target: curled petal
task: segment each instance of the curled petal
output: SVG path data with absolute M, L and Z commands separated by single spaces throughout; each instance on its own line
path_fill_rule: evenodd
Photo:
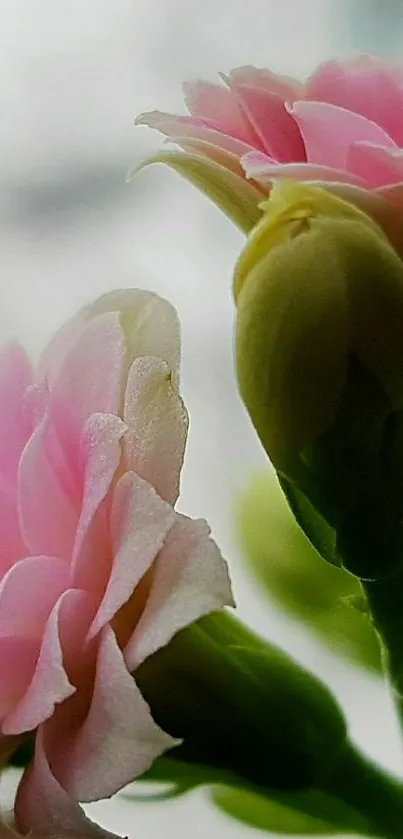
M 370 55 L 362 55 L 346 61 L 335 60 L 322 63 L 308 80 L 306 88 L 306 99 L 327 102 L 361 115 L 382 127 L 397 144 L 403 145 L 403 130 L 401 116 L 403 105 L 403 75 L 400 69 L 385 60 Z
M 177 389 L 172 382 L 171 372 L 166 363 L 160 359 L 145 357 L 136 360 L 133 364 L 128 377 L 125 396 L 124 419 L 127 426 L 127 432 L 124 438 L 124 455 L 127 469 L 132 470 L 153 486 L 161 498 L 174 505 L 178 497 L 180 472 L 182 466 L 188 427 L 188 416 L 182 400 Z
M 149 596 L 143 612 L 132 637 L 125 650 L 125 659 L 129 669 L 133 671 L 150 655 L 167 644 L 177 632 L 208 613 L 234 604 L 227 567 L 216 544 L 210 537 L 210 530 L 206 522 L 202 520 L 194 521 L 178 514 L 175 525 L 169 535 L 157 560 Z
M 363 178 L 341 169 L 308 163 L 287 163 L 281 164 L 273 163 L 270 158 L 258 152 L 251 152 L 242 157 L 241 162 L 247 178 L 253 178 L 268 184 L 280 179 L 291 179 L 295 181 L 315 181 L 347 183 L 359 186 L 365 187 L 366 182 Z
M 29 552 L 38 555 L 58 556 L 66 561 L 70 560 L 77 519 L 76 511 L 57 475 L 57 464 L 50 461 L 47 452 L 48 434 L 52 432 L 48 413 L 32 435 L 24 450 L 19 467 L 19 510 L 21 531 Z
M 107 414 L 93 414 L 86 422 L 81 441 L 80 450 L 84 483 L 80 517 L 77 526 L 74 543 L 72 565 L 72 575 L 75 585 L 80 588 L 85 588 L 101 595 L 105 586 L 110 563 L 108 548 L 108 536 L 106 511 L 100 509 L 110 488 L 113 477 L 119 465 L 121 454 L 120 441 L 127 427 L 118 416 Z
M 48 620 L 44 633 L 39 656 L 31 681 L 24 695 L 7 717 L 3 725 L 4 734 L 17 734 L 34 729 L 52 715 L 56 705 L 62 702 L 75 692 L 75 687 L 70 683 L 64 666 L 63 651 L 59 629 L 59 616 L 65 599 L 69 597 L 70 592 L 66 592 L 59 599 Z
M 95 413 L 118 413 L 120 399 L 122 370 L 125 358 L 124 337 L 117 312 L 108 312 L 89 321 L 65 358 L 52 391 L 52 420 L 55 424 L 58 436 L 66 457 L 75 475 L 80 477 L 80 470 L 77 458 L 83 428 L 88 417 Z
M 153 761 L 165 751 L 178 743 L 156 725 L 152 719 L 149 708 L 128 671 L 112 630 L 108 627 L 103 631 L 98 652 L 94 690 L 90 709 L 85 721 L 67 748 L 53 755 L 53 762 L 63 786 L 80 801 L 91 801 L 111 795 L 149 768 Z
M 132 595 L 137 585 L 149 569 L 154 561 L 175 521 L 175 514 L 171 506 L 160 498 L 151 485 L 132 472 L 127 472 L 120 480 L 115 488 L 110 521 L 110 532 L 114 559 L 105 593 L 90 630 L 90 637 L 94 637 L 116 614 Z M 135 611 L 132 618 L 133 623 L 137 616 Z M 130 613 L 128 619 L 130 623 Z
M 299 126 L 305 144 L 308 162 L 342 169 L 346 167 L 348 149 L 354 142 L 367 142 L 392 148 L 397 146 L 386 132 L 377 125 L 364 117 L 328 103 L 300 101 L 295 103 L 288 109 Z
M 34 761 L 25 772 L 18 788 L 15 805 L 15 817 L 17 828 L 23 832 L 44 837 L 56 837 L 62 835 L 78 839 L 85 837 L 89 839 L 116 839 L 115 835 L 104 830 L 87 818 L 84 812 L 75 799 L 66 792 L 53 774 L 44 747 L 45 740 L 43 727 L 37 733 Z
M 257 68 L 253 66 L 247 65 L 233 69 L 229 74 L 229 81 L 237 84 L 251 86 L 276 94 L 285 101 L 291 102 L 297 99 L 301 99 L 304 91 L 303 85 L 294 78 L 274 73 L 265 68 Z
M 253 147 L 262 146 L 240 103 L 233 95 L 231 90 L 226 87 L 203 82 L 184 84 L 185 102 L 192 116 L 200 118 L 212 127 L 217 128 L 225 134 L 232 137 Z
M 227 133 L 219 126 L 215 125 L 211 120 L 205 121 L 190 117 L 180 117 L 157 111 L 153 111 L 139 116 L 136 120 L 136 125 L 143 125 L 159 131 L 166 136 L 169 142 L 178 142 L 178 137 L 185 141 L 197 141 L 221 148 L 232 154 L 240 156 L 255 147 L 239 139 L 235 136 Z
M 257 134 L 265 152 L 279 162 L 298 161 L 306 161 L 305 147 L 298 126 L 284 105 L 284 101 L 279 95 L 260 88 L 256 88 L 246 84 L 232 83 L 232 89 L 239 100 Z
M 41 638 L 45 625 L 55 603 L 69 583 L 69 566 L 57 557 L 42 556 L 24 558 L 12 566 L 1 582 L 0 591 L 0 636 L 10 635 L 37 639 Z M 36 593 L 33 597 L 33 586 Z
M 104 294 L 87 309 L 90 317 L 109 312 L 117 312 L 124 336 L 125 348 L 124 373 L 127 375 L 134 360 L 139 357 L 146 356 L 154 356 L 162 359 L 168 364 L 177 385 L 179 382 L 180 348 L 180 324 L 176 310 L 168 301 L 156 294 L 142 289 L 123 289 Z

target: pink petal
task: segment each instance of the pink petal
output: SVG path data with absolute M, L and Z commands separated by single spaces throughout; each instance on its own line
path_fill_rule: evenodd
M 121 447 L 119 443 L 126 427 L 120 418 L 114 415 L 97 413 L 91 416 L 85 424 L 80 447 L 80 458 L 82 463 L 83 481 L 82 505 L 74 542 L 72 566 L 72 574 L 75 586 L 90 590 L 100 597 L 104 589 L 109 572 L 110 558 L 108 550 L 108 538 L 107 512 L 100 509 L 103 502 L 110 488 L 113 477 L 119 465 L 121 454 Z
M 152 486 L 132 472 L 127 472 L 120 480 L 115 488 L 110 521 L 110 529 L 114 558 L 109 581 L 102 601 L 91 628 L 89 637 L 93 638 L 114 616 L 123 604 L 128 601 L 137 585 L 153 563 L 175 521 L 175 514 L 171 506 L 159 497 Z
M 380 126 L 399 145 L 403 145 L 403 127 L 402 123 L 403 103 L 403 77 L 401 68 L 392 67 L 391 63 L 375 57 L 365 55 L 345 61 L 331 61 L 321 64 L 308 81 L 306 89 L 306 99 L 327 102 L 354 112 L 363 116 Z
M 3 721 L 6 716 L 15 706 L 24 694 L 34 671 L 38 653 L 38 641 L 31 638 L 7 636 L 9 637 L 0 637 L 0 670 L 1 674 L 0 697 L 0 721 Z M 2 729 L 2 733 L 7 734 L 8 732 Z
M 357 142 L 366 142 L 393 148 L 396 144 L 379 126 L 363 117 L 344 109 L 325 103 L 317 102 L 297 101 L 289 110 L 299 127 L 305 143 L 307 158 L 309 162 L 346 170 L 347 153 L 350 146 Z
M 127 382 L 125 398 L 124 419 L 128 429 L 124 439 L 124 452 L 126 467 L 135 472 L 155 488 L 160 497 L 173 505 L 178 498 L 180 474 L 185 450 L 188 425 L 188 416 L 178 391 L 173 383 L 170 371 L 166 363 L 160 359 L 144 357 L 136 360 L 132 365 Z
M 227 605 L 234 605 L 227 566 L 216 544 L 209 536 L 210 530 L 206 522 L 202 520 L 195 521 L 177 514 L 176 523 L 170 533 L 156 562 L 151 590 L 144 609 L 133 635 L 124 652 L 128 669 L 133 672 L 146 658 L 168 643 L 177 632 L 210 612 L 220 609 Z
M 397 184 L 403 181 L 403 150 L 390 149 L 366 143 L 356 143 L 349 148 L 347 159 L 347 166 L 349 170 L 366 179 L 370 188 L 375 188 L 386 185 Z
M 74 345 L 65 358 L 52 391 L 52 419 L 55 425 L 60 442 L 73 471 L 80 475 L 80 470 L 78 461 L 79 447 L 83 428 L 88 417 L 96 412 L 118 414 L 122 379 L 122 370 L 125 360 L 124 337 L 117 312 L 109 312 L 94 318 L 88 322 Z
M 19 459 L 32 429 L 31 417 L 24 400 L 25 393 L 33 378 L 32 368 L 27 356 L 24 351 L 18 344 L 11 343 L 5 346 L 0 354 L 0 473 L 3 480 L 8 482 L 14 488 L 16 484 Z
M 185 103 L 192 116 L 207 122 L 210 127 L 218 129 L 225 134 L 241 141 L 253 147 L 262 148 L 260 141 L 232 90 L 225 87 L 204 82 L 184 83 Z
M 23 559 L 16 563 L 8 572 L 1 582 L 0 591 L 0 636 L 9 635 L 37 639 L 41 639 L 46 622 L 56 601 L 69 584 L 69 567 L 65 562 L 57 558 L 48 556 L 37 556 Z
M 25 448 L 20 462 L 19 475 L 19 507 L 21 531 L 30 554 L 55 556 L 70 561 L 78 514 L 57 477 L 57 470 L 49 460 L 46 450 L 49 432 L 53 433 L 50 424 L 49 415 L 46 415 L 31 437 L 29 442 Z
M 276 94 L 263 89 L 239 84 L 232 84 L 233 90 L 259 138 L 264 151 L 275 160 L 279 162 L 304 161 L 306 157 L 304 144 L 298 126 L 290 114 L 285 108 L 283 99 Z
M 27 548 L 22 538 L 18 513 L 16 493 L 8 484 L 4 486 L 0 479 L 0 579 L 9 568 L 16 562 L 26 556 L 27 552 Z
M 170 139 L 173 142 L 186 152 L 192 153 L 196 153 L 208 158 L 224 168 L 229 170 L 241 178 L 245 177 L 238 157 L 222 148 L 218 145 L 202 140 L 192 138 L 180 137 L 175 136 Z
M 88 318 L 88 307 L 83 307 L 62 325 L 56 332 L 48 343 L 39 360 L 36 371 L 36 384 L 40 387 L 46 386 L 50 391 L 56 382 L 65 359 L 79 339 L 85 329 Z
M 44 837 L 58 837 L 62 834 L 76 838 L 85 837 L 96 839 L 117 839 L 114 835 L 104 830 L 87 818 L 84 812 L 75 799 L 66 792 L 54 776 L 45 753 L 44 744 L 44 732 L 41 728 L 37 735 L 34 761 L 24 773 L 17 792 L 15 807 L 15 815 L 17 827 L 24 833 L 33 834 Z
M 39 656 L 32 679 L 23 696 L 14 709 L 10 711 L 3 725 L 4 734 L 19 734 L 25 731 L 33 730 L 44 721 L 52 716 L 56 705 L 74 694 L 76 689 L 69 681 L 64 665 L 62 644 L 59 632 L 59 620 L 60 612 L 63 607 L 63 601 L 71 596 L 69 590 L 61 596 L 50 614 L 44 633 Z
M 212 126 L 192 117 L 179 117 L 156 111 L 140 115 L 136 120 L 136 125 L 146 125 L 151 128 L 159 131 L 166 136 L 170 142 L 175 142 L 181 145 L 177 138 L 186 139 L 208 143 L 215 147 L 221 148 L 238 157 L 254 148 L 254 146 L 227 134 L 219 128 Z
M 154 293 L 140 289 L 129 289 L 110 292 L 100 297 L 89 309 L 91 317 L 107 312 L 117 312 L 124 335 L 125 349 L 125 360 L 124 371 L 127 375 L 134 359 L 143 356 L 153 356 L 163 359 L 171 369 L 175 381 L 179 380 L 180 352 L 180 324 L 176 310 L 168 301 Z
M 334 182 L 347 183 L 365 187 L 366 183 L 363 179 L 346 171 L 324 166 L 307 163 L 292 163 L 277 165 L 272 163 L 269 157 L 258 152 L 251 152 L 244 156 L 241 160 L 247 178 L 251 178 L 258 179 L 265 183 L 269 184 L 273 181 L 281 178 L 299 181 L 308 181 L 317 180 Z
M 276 74 L 264 68 L 256 68 L 252 66 L 243 66 L 233 69 L 229 74 L 229 81 L 238 84 L 256 88 L 260 88 L 268 92 L 276 94 L 284 100 L 290 102 L 302 98 L 303 92 L 303 85 L 295 79 L 290 77 Z
M 112 630 L 106 627 L 102 634 L 99 647 L 93 697 L 90 709 L 85 721 L 70 744 L 59 752 L 55 751 L 52 762 L 63 786 L 80 801 L 91 801 L 111 795 L 148 769 L 154 760 L 164 752 L 179 743 L 154 724 L 149 708 L 128 671 Z

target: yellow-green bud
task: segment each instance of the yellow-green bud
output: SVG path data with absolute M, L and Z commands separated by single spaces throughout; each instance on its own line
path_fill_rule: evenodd
M 263 217 L 250 235 L 235 270 L 234 291 L 237 309 L 236 334 L 236 362 L 240 393 L 263 445 L 279 474 L 299 486 L 327 522 L 335 528 L 339 542 L 345 539 L 344 524 L 352 516 L 365 517 L 365 511 L 357 506 L 364 491 L 369 493 L 368 515 L 379 515 L 395 524 L 400 515 L 392 496 L 385 503 L 388 465 L 382 461 L 388 443 L 387 424 L 403 410 L 403 263 L 376 222 L 358 208 L 318 187 L 286 181 L 275 186 L 268 201 L 262 205 Z M 402 474 L 399 491 L 403 490 L 403 461 Z
M 394 407 L 403 407 L 403 265 L 379 227 L 360 210 L 320 188 L 284 181 L 274 187 L 269 200 L 262 205 L 265 214 L 250 236 L 236 267 L 234 282 L 234 292 L 237 306 L 236 353 L 239 387 L 249 413 L 264 446 L 276 468 L 288 472 L 297 457 L 333 422 L 346 382 L 349 357 L 354 355 L 379 382 Z

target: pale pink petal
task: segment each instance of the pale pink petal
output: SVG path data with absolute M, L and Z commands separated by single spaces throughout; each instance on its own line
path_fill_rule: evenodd
M 110 519 L 110 534 L 114 559 L 106 591 L 92 625 L 89 637 L 94 637 L 114 616 L 123 604 L 128 601 L 137 585 L 153 563 L 175 521 L 175 514 L 171 506 L 159 497 L 152 486 L 132 472 L 126 472 L 120 480 L 115 488 Z
M 142 289 L 125 289 L 107 293 L 96 300 L 88 310 L 91 317 L 107 312 L 117 312 L 124 335 L 125 349 L 125 359 L 124 370 L 127 374 L 135 358 L 143 356 L 153 356 L 163 359 L 171 369 L 175 382 L 179 381 L 180 351 L 180 325 L 178 315 L 174 307 L 168 301 L 156 294 Z
M 113 477 L 119 465 L 121 454 L 120 441 L 127 427 L 118 416 L 107 414 L 94 414 L 86 421 L 80 445 L 80 458 L 83 465 L 83 483 L 81 511 L 74 542 L 72 565 L 72 576 L 75 586 L 90 590 L 96 595 L 101 596 L 105 586 L 109 570 L 110 558 L 108 550 L 108 534 L 106 512 L 99 510 L 110 488 Z
M 50 418 L 46 415 L 31 437 L 29 442 L 25 448 L 20 462 L 19 473 L 19 508 L 21 531 L 29 553 L 37 555 L 57 556 L 68 561 L 70 560 L 77 520 L 77 512 L 61 484 L 46 452 Z M 74 400 L 73 391 L 70 398 Z
M 40 357 L 36 371 L 36 382 L 39 387 L 46 386 L 49 390 L 53 387 L 66 357 L 72 349 L 84 330 L 86 325 L 88 307 L 83 307 L 62 325 L 56 332 L 50 340 Z
M 37 556 L 24 558 L 11 567 L 3 579 L 0 586 L 0 636 L 10 635 L 37 639 L 41 638 L 47 620 L 56 601 L 69 584 L 69 567 L 64 561 L 58 558 L 47 556 Z
M 56 705 L 73 695 L 76 689 L 70 682 L 65 669 L 63 657 L 63 649 L 59 632 L 59 616 L 63 605 L 63 601 L 71 595 L 68 590 L 59 599 L 55 605 L 48 619 L 44 632 L 39 657 L 31 681 L 23 696 L 13 709 L 9 713 L 3 724 L 3 730 L 5 734 L 19 734 L 25 731 L 33 730 L 44 721 L 52 716 Z M 72 635 L 76 633 L 76 626 L 70 630 Z
M 179 491 L 180 470 L 182 466 L 188 427 L 188 416 L 182 400 L 176 387 L 173 383 L 170 371 L 166 363 L 160 359 L 145 357 L 136 360 L 133 364 L 128 377 L 125 396 L 124 419 L 128 429 L 123 442 L 126 468 L 135 472 L 154 487 L 161 498 L 172 504 L 176 502 Z
M 244 66 L 231 70 L 229 74 L 229 81 L 238 84 L 261 88 L 267 91 L 278 95 L 285 101 L 293 102 L 296 99 L 302 98 L 304 89 L 302 84 L 294 78 L 274 73 L 265 68 L 258 68 L 251 66 Z
M 0 671 L 1 675 L 0 694 L 0 722 L 2 723 L 8 713 L 23 696 L 33 674 L 38 654 L 38 640 L 33 638 L 6 636 L 8 637 L 0 637 Z M 0 728 L 4 734 L 9 733 Z
M 140 115 L 136 120 L 136 125 L 145 125 L 167 136 L 168 141 L 180 144 L 177 138 L 187 139 L 210 144 L 226 150 L 238 157 L 254 148 L 253 144 L 247 143 L 227 134 L 218 127 L 213 127 L 209 124 L 204 123 L 200 120 L 189 117 L 179 117 L 157 111 Z
M 251 178 L 258 179 L 264 183 L 270 184 L 271 182 L 282 178 L 287 179 L 287 178 L 298 181 L 308 181 L 317 180 L 334 182 L 347 183 L 365 187 L 367 182 L 361 178 L 346 171 L 324 166 L 307 163 L 290 163 L 278 165 L 272 163 L 269 157 L 258 152 L 252 152 L 242 157 L 241 162 L 247 178 Z
M 200 118 L 213 128 L 217 128 L 227 135 L 235 138 L 251 146 L 264 150 L 258 136 L 249 122 L 248 118 L 236 97 L 231 90 L 226 87 L 200 81 L 193 83 L 185 83 L 183 87 L 185 96 L 185 103 L 192 116 Z
M 31 365 L 23 349 L 17 343 L 10 343 L 4 347 L 0 355 L 0 473 L 3 480 L 15 488 L 17 480 L 18 463 L 22 452 L 32 430 L 32 420 L 24 400 L 25 393 L 28 387 L 32 382 L 33 374 Z
M 106 831 L 88 819 L 76 800 L 67 793 L 56 779 L 51 769 L 45 753 L 43 729 L 39 729 L 37 736 L 34 761 L 25 772 L 18 788 L 15 805 L 15 817 L 17 828 L 23 832 L 43 837 L 58 837 L 62 835 L 77 839 L 85 837 L 89 839 L 116 839 L 115 835 Z
M 68 746 L 59 752 L 55 748 L 52 763 L 63 786 L 80 801 L 91 801 L 109 796 L 146 771 L 155 759 L 178 742 L 160 729 L 153 721 L 149 707 L 141 695 L 132 676 L 128 672 L 113 631 L 107 626 L 102 633 L 98 652 L 94 690 L 91 706 L 85 721 Z
M 376 188 L 381 186 L 401 183 L 403 180 L 403 150 L 390 149 L 367 143 L 361 143 L 352 144 L 348 152 L 347 161 L 347 168 L 361 177 L 366 179 L 370 188 Z
M 11 488 L 9 484 L 4 485 L 0 479 L 0 579 L 15 562 L 24 557 L 28 552 L 21 533 L 18 511 L 16 492 Z
M 133 672 L 146 658 L 165 645 L 180 630 L 207 614 L 228 605 L 234 605 L 227 566 L 216 544 L 210 537 L 210 529 L 204 520 L 192 520 L 177 514 L 176 524 L 170 533 L 158 558 L 155 566 L 151 589 L 144 609 L 133 635 L 124 652 L 126 662 L 129 670 Z
M 317 102 L 298 101 L 288 108 L 298 125 L 303 137 L 309 162 L 341 169 L 346 169 L 347 154 L 349 147 L 354 143 L 362 141 L 392 148 L 397 146 L 392 139 L 376 124 L 359 115 L 327 103 Z
M 401 69 L 377 57 L 364 55 L 343 61 L 332 60 L 321 64 L 306 83 L 306 99 L 327 102 L 362 115 L 378 125 L 399 145 L 403 145 L 403 77 Z
M 276 94 L 259 88 L 233 83 L 232 88 L 234 94 L 238 99 L 259 138 L 264 151 L 275 160 L 279 162 L 302 161 L 306 160 L 305 147 L 297 124 L 285 107 L 283 99 Z
M 125 352 L 124 337 L 117 312 L 107 312 L 88 321 L 85 327 L 64 360 L 52 390 L 52 420 L 55 424 L 59 441 L 73 471 L 80 477 L 79 448 L 83 428 L 88 417 L 95 413 L 118 413 L 121 389 L 122 370 L 125 360 Z
M 192 153 L 196 153 L 208 158 L 224 168 L 229 170 L 241 178 L 244 178 L 244 174 L 239 157 L 216 144 L 199 139 L 176 136 L 171 138 L 172 143 L 173 142 L 186 152 Z

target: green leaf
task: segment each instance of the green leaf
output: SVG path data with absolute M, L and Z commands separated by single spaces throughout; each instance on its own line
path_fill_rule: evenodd
M 376 672 L 381 672 L 381 662 L 379 642 L 366 612 L 365 597 L 358 581 L 344 569 L 332 566 L 320 557 L 298 525 L 287 503 L 274 471 L 270 470 L 255 477 L 246 493 L 238 501 L 236 515 L 239 537 L 249 568 L 263 586 L 267 593 L 295 618 L 302 621 L 335 651 Z M 351 603 L 360 604 L 360 609 L 352 607 Z
M 220 786 L 212 789 L 211 796 L 214 803 L 225 813 L 249 826 L 281 835 L 310 836 L 332 836 L 344 833 L 364 835 L 370 835 L 369 827 L 359 814 L 328 794 L 313 790 L 305 792 L 285 793 L 271 791 L 270 795 L 261 795 L 256 792 L 230 788 L 225 786 Z

